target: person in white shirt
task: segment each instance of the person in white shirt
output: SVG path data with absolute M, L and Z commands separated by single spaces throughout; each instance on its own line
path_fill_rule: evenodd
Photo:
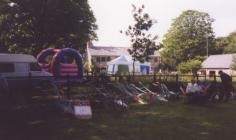
M 196 83 L 193 79 L 191 82 L 192 83 L 188 83 L 186 89 L 186 94 L 191 93 L 199 93 L 203 91 L 202 85 L 201 87 L 197 81 Z
M 195 103 L 203 101 L 203 100 L 205 96 L 203 93 L 204 93 L 204 88 L 198 83 L 200 82 L 196 82 L 193 80 L 192 79 L 191 83 L 188 83 L 186 89 L 185 94 L 188 98 L 188 102 L 191 103 Z
M 191 80 L 191 82 L 187 84 L 186 90 L 186 94 L 195 93 L 197 89 L 196 88 L 196 84 L 194 80 Z

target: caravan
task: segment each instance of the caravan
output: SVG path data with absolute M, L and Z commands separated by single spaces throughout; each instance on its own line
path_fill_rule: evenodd
M 38 65 L 36 58 L 30 55 L 22 54 L 14 54 L 0 53 L 0 77 L 3 78 L 7 79 L 9 86 L 17 87 L 28 86 L 25 81 L 29 80 L 29 77 L 32 78 L 32 83 L 38 82 L 46 79 L 49 80 L 45 77 L 50 77 L 53 76 L 49 73 L 41 70 L 41 69 Z M 37 79 L 34 78 L 38 77 L 37 78 Z M 44 77 L 46 78 L 42 78 L 42 77 Z

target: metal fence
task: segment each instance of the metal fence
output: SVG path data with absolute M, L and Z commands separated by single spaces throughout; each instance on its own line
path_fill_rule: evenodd
M 89 81 L 97 80 L 102 81 L 100 80 L 119 81 L 125 80 L 126 81 L 132 80 L 136 81 L 149 82 L 157 81 L 170 82 L 190 82 L 192 79 L 202 81 L 220 81 L 220 77 L 219 76 L 205 75 L 199 75 L 179 74 L 159 74 L 139 75 L 134 75 L 134 76 L 130 74 L 128 75 L 122 75 L 114 74 L 116 75 L 97 74 L 90 74 L 88 73 L 84 75 L 84 80 Z M 80 84 L 83 80 L 81 79 L 77 79 L 77 77 L 76 76 L 72 76 L 54 77 L 53 76 L 47 77 L 44 76 L 40 77 L 33 77 L 30 75 L 27 77 L 8 77 L 7 79 L 10 81 L 18 80 L 23 79 L 30 81 L 35 80 L 45 79 L 49 79 L 52 81 L 65 83 L 70 82 L 80 82 Z M 232 81 L 236 83 L 236 76 L 230 76 L 232 77 Z
M 112 81 L 131 80 L 149 82 L 156 81 L 173 82 L 190 82 L 192 79 L 200 81 L 220 81 L 220 76 L 212 75 L 198 75 L 180 74 L 158 74 L 140 75 L 134 75 L 134 76 L 130 74 L 131 75 L 117 75 L 119 74 L 112 75 L 108 75 L 102 74 L 98 75 L 94 74 L 88 74 L 84 76 L 87 78 L 85 79 L 108 79 Z M 236 82 L 236 76 L 231 76 L 233 82 Z

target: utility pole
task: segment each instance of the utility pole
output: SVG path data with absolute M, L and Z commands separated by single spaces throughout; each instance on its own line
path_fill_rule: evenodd
M 209 54 L 209 50 L 207 49 L 209 49 L 208 36 L 207 34 L 206 39 L 206 55 L 208 59 Z

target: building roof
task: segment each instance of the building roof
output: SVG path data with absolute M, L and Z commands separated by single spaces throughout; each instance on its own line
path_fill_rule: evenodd
M 19 63 L 23 62 L 32 63 L 37 62 L 36 58 L 31 55 L 23 54 L 12 54 L 4 53 L 0 53 L 0 62 L 6 63 L 11 62 L 9 63 L 15 62 L 19 62 Z
M 223 69 L 227 68 L 227 69 L 231 67 L 229 66 L 231 66 L 234 55 L 236 56 L 236 54 L 223 54 L 221 55 L 212 55 L 208 57 L 204 62 L 203 60 L 202 67 L 202 68 L 215 69 Z
M 102 46 L 91 46 L 87 49 L 89 49 L 91 55 L 94 56 L 114 56 L 127 55 L 129 54 L 128 51 L 129 48 L 127 47 L 120 47 L 106 46 L 108 47 Z
M 91 56 L 114 56 L 129 55 L 128 49 L 131 47 L 122 47 L 106 46 L 91 46 L 93 45 L 89 46 L 88 48 L 90 52 Z M 158 51 L 157 51 L 154 53 L 155 54 L 150 56 L 158 56 L 160 55 Z

